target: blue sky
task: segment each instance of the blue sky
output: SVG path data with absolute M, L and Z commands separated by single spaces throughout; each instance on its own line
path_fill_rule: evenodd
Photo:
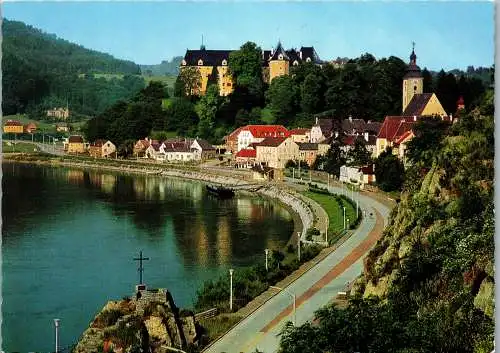
M 109 53 L 118 58 L 131 60 L 139 64 L 156 64 L 177 55 L 184 55 L 186 48 L 199 49 L 202 34 L 207 49 L 235 49 L 248 40 L 255 42 L 264 49 L 270 49 L 280 39 L 286 48 L 313 45 L 322 60 L 329 60 L 339 57 L 356 57 L 368 51 L 378 58 L 394 55 L 407 61 L 411 50 L 411 42 L 415 40 L 418 65 L 432 70 L 460 68 L 465 69 L 467 65 L 490 66 L 494 63 L 494 2 L 373 2 L 292 2 L 222 1 L 200 2 L 15 2 L 3 3 L 2 16 L 8 19 L 18 20 L 89 48 Z

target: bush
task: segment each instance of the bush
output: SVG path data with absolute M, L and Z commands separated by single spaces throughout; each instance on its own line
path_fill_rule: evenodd
M 287 253 L 291 254 L 295 252 L 295 248 L 294 248 L 293 244 L 288 244 L 288 245 L 286 249 Z
M 114 325 L 123 314 L 120 310 L 114 309 L 110 309 L 112 310 L 105 310 L 100 313 L 95 320 L 92 326 L 98 328 L 102 328 Z

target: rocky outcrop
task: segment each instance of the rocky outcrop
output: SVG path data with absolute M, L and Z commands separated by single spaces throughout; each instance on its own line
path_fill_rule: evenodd
M 154 353 L 164 352 L 168 351 L 167 346 L 181 349 L 198 344 L 199 336 L 199 330 L 194 316 L 188 313 L 181 317 L 170 293 L 164 289 L 147 290 L 143 289 L 136 292 L 133 298 L 119 301 L 111 301 L 107 303 L 94 319 L 87 330 L 83 334 L 74 351 L 76 353 L 87 353 L 113 351 L 129 352 L 137 350 L 137 348 Z

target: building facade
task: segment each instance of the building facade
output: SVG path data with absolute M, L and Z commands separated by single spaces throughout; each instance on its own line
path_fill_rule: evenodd
M 228 64 L 230 53 L 234 50 L 208 50 L 202 45 L 199 50 L 187 50 L 185 55 L 181 63 L 180 70 L 190 67 L 195 67 L 200 73 L 201 79 L 199 92 L 193 92 L 202 96 L 206 91 L 210 78 L 214 81 L 217 80 L 219 88 L 219 92 L 221 96 L 225 96 L 233 92 L 234 88 L 233 78 L 228 69 Z M 264 50 L 262 53 L 262 66 L 263 78 L 265 82 L 269 83 L 275 78 L 284 75 L 288 75 L 290 70 L 290 66 L 295 66 L 301 63 L 305 63 L 312 62 L 321 66 L 322 62 L 313 47 L 302 47 L 298 50 L 296 49 L 284 50 L 280 41 L 274 50 Z
M 289 132 L 284 126 L 280 125 L 247 125 L 240 130 L 237 136 L 237 151 L 244 149 L 254 143 L 260 143 L 265 139 L 270 137 L 277 138 L 285 138 L 289 136 Z
M 73 135 L 68 138 L 67 148 L 67 152 L 71 154 L 79 154 L 84 153 L 87 151 L 86 150 L 84 142 L 83 137 L 79 135 Z
M 63 108 L 59 107 L 61 108 L 54 108 L 46 112 L 47 117 L 52 117 L 58 119 L 65 120 L 69 118 L 70 114 L 70 112 L 68 108 Z

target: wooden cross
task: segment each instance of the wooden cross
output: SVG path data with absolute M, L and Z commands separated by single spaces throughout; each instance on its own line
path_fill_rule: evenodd
M 142 251 L 141 249 L 139 258 L 135 258 L 132 260 L 139 261 L 139 266 L 138 271 L 140 275 L 140 284 L 143 284 L 142 279 L 142 275 L 144 270 L 142 261 L 144 260 L 148 260 L 150 259 L 142 256 Z

